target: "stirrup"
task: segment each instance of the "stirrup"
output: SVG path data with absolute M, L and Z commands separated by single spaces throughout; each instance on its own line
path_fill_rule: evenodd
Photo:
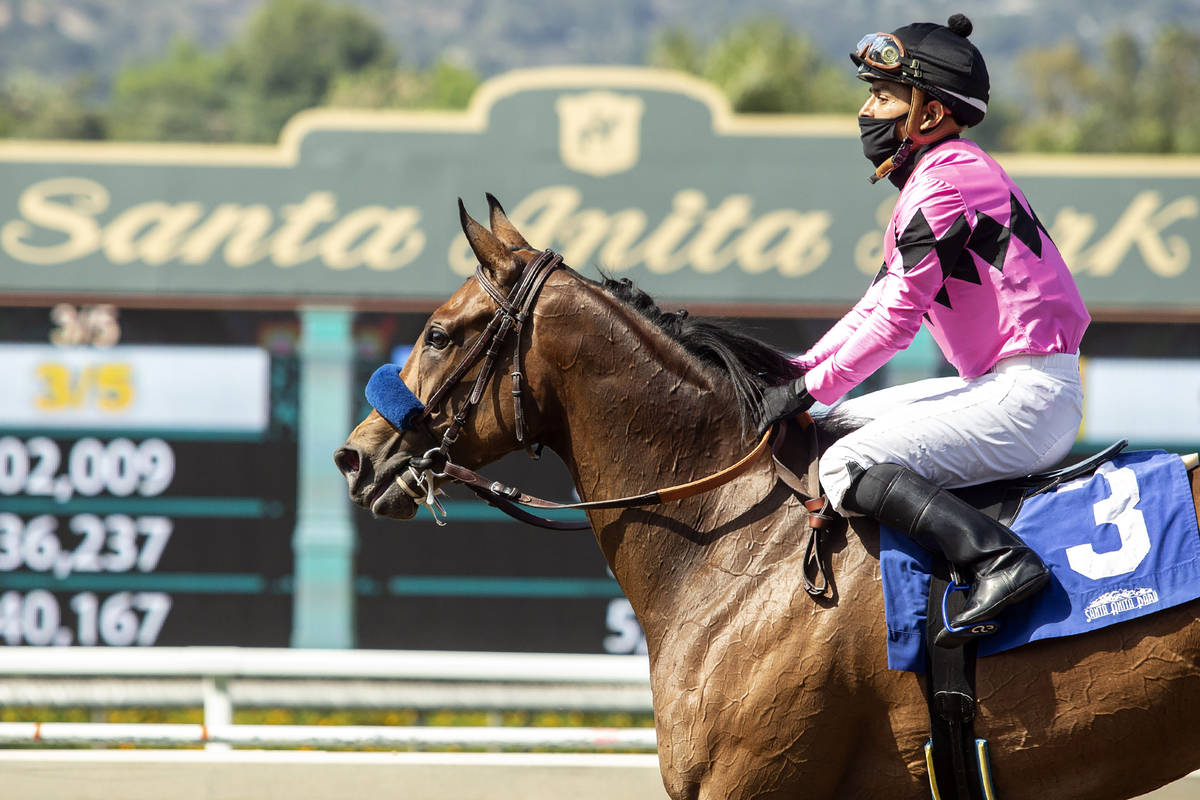
M 969 625 L 957 626 L 951 624 L 948 602 L 952 592 L 960 591 L 965 593 L 971 589 L 969 584 L 960 585 L 953 581 L 950 581 L 943 596 L 941 605 L 943 626 L 946 632 L 957 637 L 974 638 L 995 634 L 1000 630 L 1001 624 L 996 620 L 986 620 Z

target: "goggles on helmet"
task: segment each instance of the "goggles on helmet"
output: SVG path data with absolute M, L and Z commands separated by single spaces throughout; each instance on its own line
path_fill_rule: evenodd
M 875 33 L 864 36 L 859 42 L 854 50 L 860 65 L 866 65 L 885 72 L 896 72 L 900 70 L 902 65 L 901 61 L 905 54 L 903 45 L 894 35 L 887 33 Z

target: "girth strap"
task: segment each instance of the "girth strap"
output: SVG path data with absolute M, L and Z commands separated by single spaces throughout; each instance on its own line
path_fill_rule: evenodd
M 982 783 L 973 724 L 976 715 L 975 674 L 977 641 L 973 640 L 960 647 L 947 648 L 934 645 L 933 640 L 942 626 L 941 600 L 948 584 L 940 573 L 932 577 L 927 611 L 926 652 L 927 679 L 925 685 L 930 720 L 931 736 L 927 759 L 930 769 L 931 788 L 941 800 L 987 800 L 990 796 Z

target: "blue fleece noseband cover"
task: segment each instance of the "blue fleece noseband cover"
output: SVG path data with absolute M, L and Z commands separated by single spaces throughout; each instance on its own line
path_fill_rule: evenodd
M 378 368 L 369 379 L 365 392 L 367 400 L 374 409 L 399 430 L 409 430 L 417 418 L 424 410 L 424 405 L 400 378 L 401 365 L 390 363 Z

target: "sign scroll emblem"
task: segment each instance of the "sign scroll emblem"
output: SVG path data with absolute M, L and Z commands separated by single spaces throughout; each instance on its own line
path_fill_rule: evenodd
M 585 93 L 560 96 L 555 104 L 559 119 L 559 149 L 564 164 L 572 170 L 598 177 L 608 176 L 629 170 L 637 163 L 640 155 L 640 136 L 644 102 L 640 97 L 620 94 L 609 91 L 593 91 Z

